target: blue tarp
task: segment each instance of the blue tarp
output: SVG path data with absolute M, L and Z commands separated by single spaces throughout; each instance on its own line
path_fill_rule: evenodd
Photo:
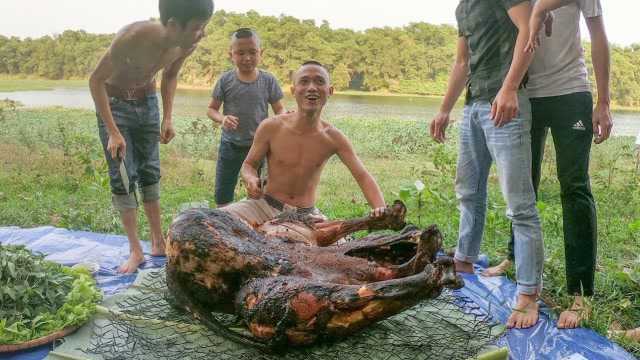
M 14 227 L 0 227 L 0 244 L 23 244 L 32 250 L 46 254 L 48 259 L 67 265 L 73 265 L 80 262 L 92 262 L 101 265 L 96 277 L 99 286 L 107 296 L 127 287 L 135 279 L 135 275 L 121 275 L 116 272 L 117 267 L 128 256 L 128 242 L 125 236 L 99 234 L 90 232 L 72 231 L 51 227 L 42 227 L 31 229 L 22 229 Z M 537 325 L 529 329 L 507 331 L 497 342 L 497 346 L 508 346 L 511 359 L 533 360 L 542 359 L 565 360 L 632 360 L 636 358 L 606 338 L 588 329 L 561 330 L 557 329 L 548 309 L 543 306 L 540 320 Z M 516 285 L 504 277 L 487 278 L 470 274 L 464 274 L 465 287 L 458 292 L 462 295 L 470 298 L 496 320 L 504 323 L 510 314 L 516 289 Z M 43 346 L 27 351 L 1 355 L 0 359 L 21 360 L 39 360 L 47 356 L 50 346 Z M 143 268 L 158 267 L 164 264 L 164 257 L 154 257 L 148 256 Z M 143 249 L 148 253 L 148 243 L 143 241 Z M 477 269 L 486 264 L 486 257 L 484 263 L 478 264 Z

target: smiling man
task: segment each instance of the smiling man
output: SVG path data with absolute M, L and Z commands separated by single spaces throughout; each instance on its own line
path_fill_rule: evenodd
M 321 216 L 315 207 L 316 191 L 322 171 L 329 158 L 337 154 L 356 180 L 372 210 L 372 215 L 377 216 L 382 215 L 385 210 L 384 198 L 378 185 L 356 154 L 351 144 L 344 134 L 322 118 L 322 111 L 328 99 L 333 93 L 329 73 L 321 63 L 314 61 L 307 61 L 294 73 L 291 91 L 297 102 L 297 111 L 275 116 L 263 121 L 258 128 L 252 146 L 242 167 L 241 172 L 250 199 L 228 205 L 222 209 L 235 215 L 253 226 L 259 226 L 273 219 L 285 211 L 304 215 L 315 214 Z M 266 155 L 269 172 L 268 183 L 263 188 L 257 170 Z

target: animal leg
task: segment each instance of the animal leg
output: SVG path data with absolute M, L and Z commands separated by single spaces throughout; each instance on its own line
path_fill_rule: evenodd
M 317 224 L 314 233 L 315 243 L 319 246 L 328 246 L 347 235 L 362 230 L 382 230 L 386 229 L 397 230 L 401 230 L 406 225 L 405 221 L 406 209 L 405 205 L 400 201 L 396 200 L 393 205 L 387 207 L 386 213 L 379 217 L 367 216 L 350 220 L 334 221 L 325 222 Z

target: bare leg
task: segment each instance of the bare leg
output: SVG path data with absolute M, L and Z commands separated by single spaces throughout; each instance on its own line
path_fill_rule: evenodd
M 455 268 L 456 272 L 461 273 L 474 273 L 473 265 L 472 263 L 455 260 Z
M 127 261 L 120 265 L 118 272 L 125 273 L 130 273 L 135 272 L 141 263 L 144 262 L 144 256 L 140 241 L 138 237 L 137 228 L 137 209 L 125 209 L 120 212 L 123 225 L 129 241 L 130 251 L 130 255 Z
M 574 301 L 572 305 L 569 309 L 563 311 L 560 315 L 558 320 L 557 327 L 561 329 L 571 329 L 575 328 L 579 326 L 581 321 L 585 315 L 585 311 L 589 311 L 588 310 L 585 305 L 586 305 L 582 296 L 575 296 Z
M 160 205 L 158 200 L 154 201 L 144 202 L 145 213 L 149 222 L 152 246 L 151 253 L 152 256 L 165 256 L 165 243 L 161 227 L 160 209 Z
M 532 327 L 537 323 L 539 316 L 539 305 L 536 303 L 538 295 L 519 294 L 516 305 L 506 324 L 508 328 L 517 328 L 519 329 Z
M 495 266 L 491 267 L 488 268 L 483 271 L 482 271 L 481 275 L 487 277 L 491 277 L 504 275 L 508 269 L 512 266 L 512 262 L 508 259 L 505 259 L 499 264 Z

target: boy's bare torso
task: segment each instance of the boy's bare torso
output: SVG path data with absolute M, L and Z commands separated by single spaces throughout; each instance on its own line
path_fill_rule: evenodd
M 312 130 L 300 131 L 295 125 L 297 113 L 288 113 L 269 119 L 269 136 L 267 156 L 268 166 L 268 182 L 264 192 L 271 196 L 290 205 L 301 207 L 313 207 L 316 199 L 316 190 L 323 169 L 328 159 L 337 152 L 335 137 L 338 133 L 337 129 L 323 120 Z
M 108 78 L 107 83 L 113 86 L 123 89 L 128 89 L 144 87 L 155 81 L 155 77 L 158 72 L 170 65 L 180 58 L 188 55 L 190 51 L 177 47 L 166 48 L 163 44 L 162 37 L 164 32 L 162 24 L 152 21 L 144 21 L 131 24 L 125 27 L 118 33 L 110 51 L 113 70 L 112 75 Z

